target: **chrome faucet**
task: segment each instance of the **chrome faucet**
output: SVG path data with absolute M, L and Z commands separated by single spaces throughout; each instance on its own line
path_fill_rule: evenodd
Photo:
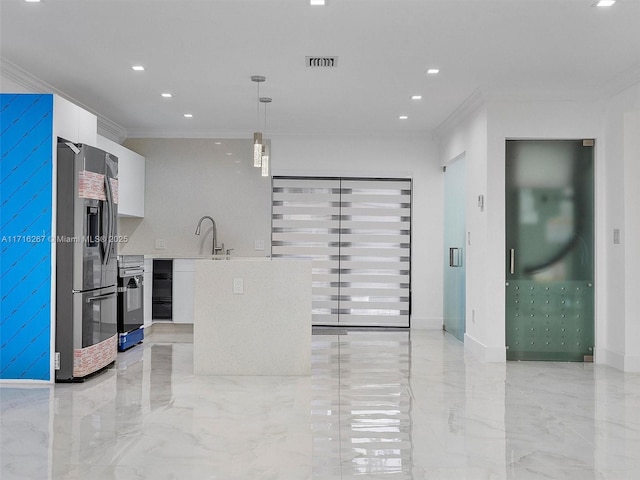
M 199 219 L 195 232 L 195 235 L 200 235 L 201 231 L 201 225 L 203 220 L 207 219 L 211 220 L 213 227 L 212 252 L 212 255 L 216 255 L 217 252 L 224 250 L 224 243 L 221 248 L 217 246 L 217 231 L 216 224 L 213 218 L 209 216 L 204 216 Z

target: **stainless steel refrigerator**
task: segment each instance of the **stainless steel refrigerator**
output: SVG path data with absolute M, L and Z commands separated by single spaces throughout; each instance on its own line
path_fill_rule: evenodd
M 88 145 L 59 141 L 57 149 L 56 316 L 55 348 L 56 354 L 55 381 L 80 381 L 115 361 L 117 353 L 117 236 L 118 170 L 117 157 Z

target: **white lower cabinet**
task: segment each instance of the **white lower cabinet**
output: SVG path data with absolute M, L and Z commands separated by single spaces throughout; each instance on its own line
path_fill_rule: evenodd
M 173 313 L 172 315 L 174 323 L 180 323 L 193 324 L 194 320 L 194 259 L 174 259 L 173 264 L 173 298 L 172 303 Z
M 144 327 L 150 326 L 153 322 L 152 315 L 152 300 L 153 278 L 153 258 L 144 258 L 144 269 L 143 284 L 144 288 L 143 295 L 144 321 Z

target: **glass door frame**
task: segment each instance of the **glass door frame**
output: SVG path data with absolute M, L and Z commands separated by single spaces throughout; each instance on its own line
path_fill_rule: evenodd
M 462 154 L 450 161 L 443 167 L 444 179 L 444 214 L 443 237 L 444 243 L 443 260 L 443 329 L 463 342 L 466 331 L 466 197 L 467 192 L 466 183 L 466 155 Z M 454 211 L 462 213 L 462 218 L 458 217 L 447 220 L 453 216 Z
M 595 194 L 596 168 L 595 141 L 591 139 L 508 139 L 505 143 L 505 340 L 507 360 L 592 361 L 595 347 L 596 325 L 596 297 L 594 285 L 596 276 L 596 225 Z

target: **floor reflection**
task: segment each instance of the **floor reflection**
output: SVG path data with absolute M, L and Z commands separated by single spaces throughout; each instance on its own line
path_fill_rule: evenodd
M 0 385 L 0 478 L 21 478 L 51 478 L 50 465 L 50 457 L 52 438 L 51 424 L 53 408 L 53 386 L 12 386 Z
M 313 478 L 340 478 L 353 475 L 391 475 L 395 478 L 410 478 L 412 466 L 411 442 L 411 414 L 412 398 L 408 381 L 411 355 L 408 331 L 378 333 L 354 331 L 346 335 L 317 335 L 313 339 L 312 377 L 314 393 L 312 402 L 313 456 Z
M 151 335 L 144 344 L 118 355 L 116 366 L 79 384 L 59 384 L 48 386 L 0 385 L 0 476 L 3 480 L 26 479 L 233 479 L 333 480 L 353 478 L 380 479 L 534 479 L 545 478 L 588 479 L 635 479 L 640 468 L 640 377 L 593 364 L 517 362 L 486 364 L 465 355 L 462 342 L 436 331 L 352 331 L 345 329 L 313 335 L 312 377 L 222 377 L 193 375 L 193 345 L 183 339 L 172 344 L 166 332 L 156 342 Z
M 153 410 L 167 405 L 171 402 L 172 396 L 173 351 L 173 345 L 169 344 L 156 344 L 151 346 L 150 353 L 149 391 L 150 407 Z
M 54 401 L 52 434 L 52 470 L 54 479 L 68 471 L 69 466 L 78 464 L 86 461 L 97 462 L 104 458 L 112 458 L 116 449 L 120 448 L 117 421 L 118 405 L 116 401 L 118 393 L 118 377 L 115 369 L 110 369 L 82 383 L 56 384 L 54 394 Z

